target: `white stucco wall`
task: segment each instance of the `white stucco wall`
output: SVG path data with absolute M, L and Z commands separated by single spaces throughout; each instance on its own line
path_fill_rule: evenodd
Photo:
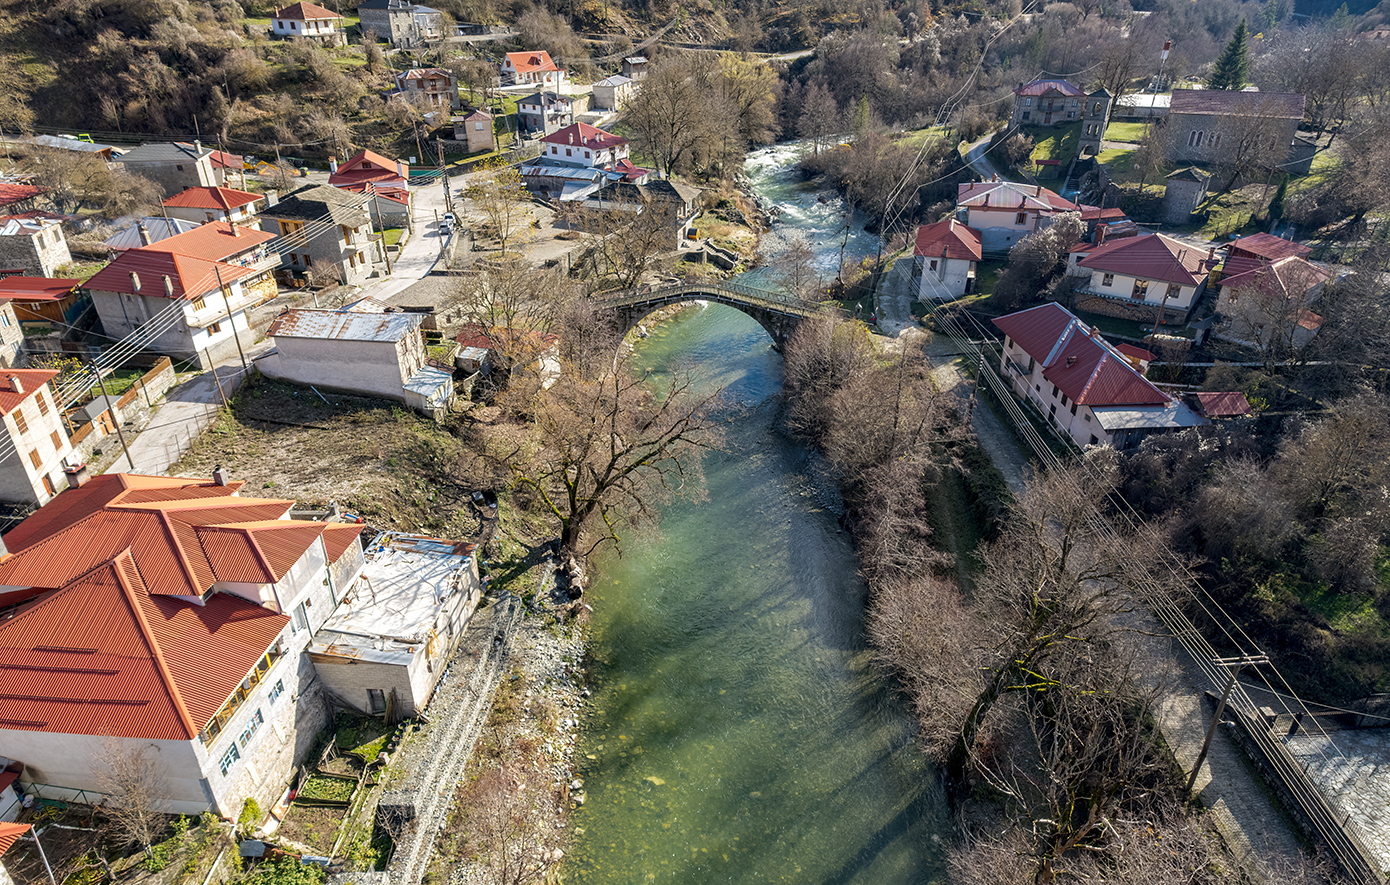
M 50 385 L 46 384 L 40 390 L 48 405 L 47 415 L 42 413 L 34 396 L 30 396 L 3 418 L 3 433 L 13 445 L 13 450 L 0 461 L 0 501 L 43 504 L 52 498 L 42 481 L 46 476 L 56 494 L 67 488 L 63 468 L 63 460 L 72 450 L 68 436 L 62 425 Z M 21 434 L 15 416 L 16 412 L 23 414 L 27 429 Z M 38 452 L 39 464 L 35 465 L 32 458 L 34 452 Z M 59 443 L 53 442 L 55 432 Z
M 80 735 L 0 728 L 0 754 L 24 763 L 25 769 L 20 781 L 25 785 L 37 783 L 75 790 L 101 791 L 93 770 L 94 763 L 104 751 L 108 741 L 114 741 L 125 753 L 147 748 L 158 754 L 168 786 L 167 810 L 173 813 L 195 814 L 209 807 L 209 798 L 204 789 L 198 741 L 153 740 Z M 75 793 L 43 787 L 43 795 L 58 798 L 73 798 Z
M 986 252 L 1006 251 L 1038 226 L 1038 215 L 1036 211 L 992 207 L 968 207 L 966 224 L 980 233 L 982 250 Z M 1021 210 L 1024 217 L 1022 224 L 1016 220 Z
M 276 352 L 258 360 L 257 364 L 265 375 L 299 384 L 319 386 L 404 401 L 405 397 L 402 385 L 414 370 L 406 372 L 396 343 L 279 337 L 275 339 Z
M 920 284 L 918 291 L 918 300 L 943 300 L 959 297 L 965 294 L 968 283 L 975 275 L 975 262 L 965 260 L 923 256 L 915 258 L 915 262 L 920 263 Z M 932 269 L 933 262 L 937 265 L 936 270 Z M 918 269 L 914 264 L 914 272 Z
M 1066 398 L 1058 391 L 1054 395 L 1052 384 L 1043 377 L 1042 363 L 1034 361 L 1033 371 L 1025 377 L 1014 369 L 1013 363 L 1026 371 L 1030 357 L 1014 342 L 1007 338 L 1000 367 L 1001 375 L 1009 381 L 1018 397 L 1031 400 L 1050 421 L 1068 434 L 1078 445 L 1109 444 L 1111 440 L 1110 434 L 1103 430 L 1088 406 L 1077 404 Z
M 1197 291 L 1197 286 L 1179 286 L 1175 294 L 1166 296 L 1170 283 L 1162 280 L 1151 280 L 1144 298 L 1138 299 L 1131 297 L 1136 280 L 1140 277 L 1116 273 L 1109 274 L 1112 279 L 1106 284 L 1107 271 L 1091 270 L 1089 288 L 1094 293 L 1137 303 L 1147 303 L 1157 308 L 1161 303 L 1165 309 L 1186 311 L 1193 305 Z M 1087 268 L 1078 268 L 1083 271 Z

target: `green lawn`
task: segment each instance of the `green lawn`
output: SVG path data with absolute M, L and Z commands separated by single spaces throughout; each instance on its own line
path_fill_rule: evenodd
M 1148 128 L 1147 124 L 1135 122 L 1113 122 L 1108 125 L 1105 136 L 1106 140 L 1132 142 L 1140 142 L 1146 136 Z
M 1097 157 L 1098 162 L 1105 166 L 1112 176 L 1118 179 L 1129 174 L 1133 168 L 1135 150 L 1108 149 L 1101 152 Z
M 399 245 L 401 239 L 405 229 L 400 228 L 384 229 L 383 234 L 385 245 L 389 247 Z
M 897 139 L 897 144 L 906 147 L 919 147 L 930 139 L 944 140 L 949 137 L 949 131 L 946 127 L 936 126 L 931 126 L 907 132 Z
M 104 377 L 105 393 L 114 399 L 128 390 L 143 376 L 145 370 L 137 369 L 119 369 Z M 102 387 L 99 383 L 90 388 L 89 393 L 92 398 L 100 398 L 103 394 Z
M 1026 134 L 1034 140 L 1035 147 L 1031 157 L 1034 162 L 1041 159 L 1054 159 L 1066 164 L 1077 155 L 1080 134 L 1082 124 L 1078 122 L 1062 126 L 1027 126 L 1023 127 Z

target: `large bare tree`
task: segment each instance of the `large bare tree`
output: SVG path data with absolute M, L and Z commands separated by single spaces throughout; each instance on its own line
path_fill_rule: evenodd
M 164 827 L 168 816 L 163 810 L 170 792 L 170 785 L 158 749 L 152 745 L 136 746 L 120 738 L 108 737 L 101 742 L 91 761 L 94 782 L 99 791 L 106 794 L 103 806 L 111 825 L 110 837 L 118 844 L 147 851 Z

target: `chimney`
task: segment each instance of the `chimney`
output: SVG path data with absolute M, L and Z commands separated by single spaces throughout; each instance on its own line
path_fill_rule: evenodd
M 200 140 L 195 140 L 194 144 L 195 154 L 201 154 L 202 150 L 202 145 Z
M 142 220 L 137 226 L 140 241 L 143 246 L 149 246 L 152 242 L 148 228 Z
M 88 465 L 84 462 L 73 466 L 66 466 L 64 470 L 69 488 L 80 488 L 88 479 Z
M 172 281 L 169 275 L 166 274 L 162 276 L 166 296 L 172 298 L 174 294 L 174 289 Z
M 236 238 L 240 236 L 240 229 L 236 221 L 232 220 L 234 221 L 230 221 L 230 232 L 233 237 Z
M 130 274 L 130 278 L 133 291 L 137 294 L 141 292 L 141 282 L 138 273 L 131 271 Z
M 9 375 L 8 378 L 11 389 L 15 394 L 24 394 L 25 392 L 23 384 L 20 378 L 16 375 Z
M 221 465 L 216 465 L 212 472 L 212 477 L 213 481 L 216 485 L 225 487 L 228 483 L 228 473 Z
M 329 157 L 330 169 L 331 174 L 338 172 L 338 163 L 336 157 Z
M 1070 368 L 1070 367 L 1074 366 L 1078 358 L 1073 355 L 1067 357 L 1066 366 Z
M 1095 242 L 1097 246 L 1103 245 L 1104 244 L 1108 228 L 1109 225 L 1101 224 L 1097 226 Z

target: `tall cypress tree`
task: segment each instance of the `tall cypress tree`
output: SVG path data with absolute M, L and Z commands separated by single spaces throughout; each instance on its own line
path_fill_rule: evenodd
M 1248 52 L 1248 35 L 1246 23 L 1243 18 L 1230 40 L 1216 61 L 1208 83 L 1210 89 L 1238 91 L 1244 88 L 1248 81 L 1250 64 Z

